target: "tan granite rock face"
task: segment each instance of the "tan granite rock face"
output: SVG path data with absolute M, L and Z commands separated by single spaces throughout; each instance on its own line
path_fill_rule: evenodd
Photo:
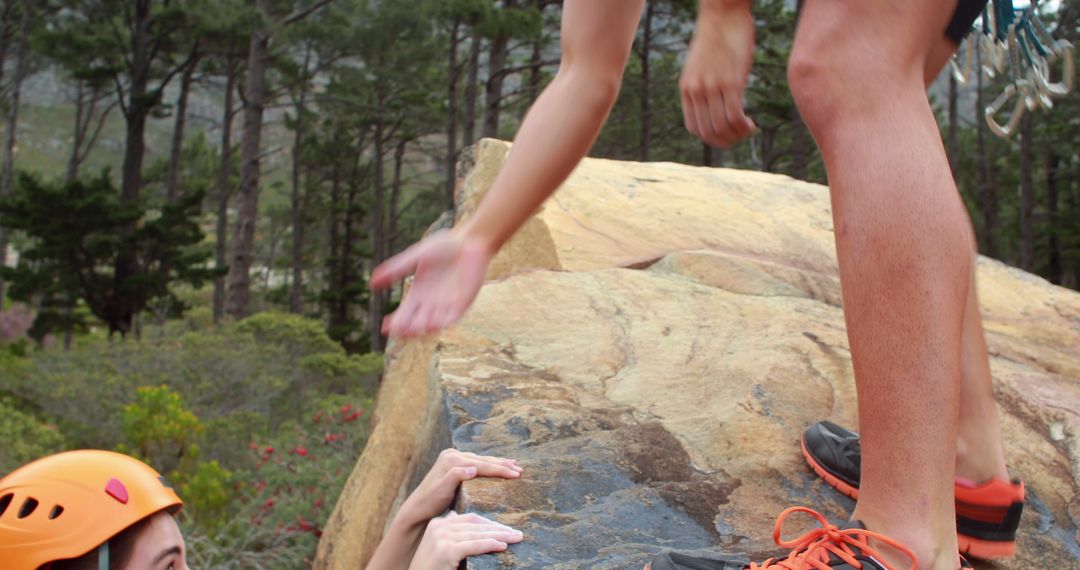
M 458 507 L 494 517 L 523 529 L 527 540 L 503 555 L 470 558 L 469 568 L 638 568 L 660 549 L 772 554 L 772 521 L 787 505 L 806 504 L 840 521 L 854 505 L 810 473 L 799 452 L 799 436 L 810 423 L 826 418 L 854 428 L 857 422 L 855 391 L 840 300 L 827 189 L 778 176 L 673 165 L 586 160 L 562 189 L 497 258 L 474 308 L 459 326 L 429 342 L 393 347 L 380 398 L 379 422 L 321 543 L 319 568 L 357 568 L 365 562 L 392 509 L 441 445 L 519 458 L 527 468 L 523 481 L 475 480 L 464 485 Z M 979 287 L 1012 470 L 1027 481 L 1029 493 L 1016 560 L 979 568 L 1080 568 L 1080 495 L 1080 295 L 985 258 L 979 264 Z M 510 148 L 504 142 L 482 141 L 461 191 L 459 217 L 469 215 Z

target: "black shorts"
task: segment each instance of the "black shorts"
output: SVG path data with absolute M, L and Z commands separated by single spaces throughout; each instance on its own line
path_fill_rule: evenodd
M 972 26 L 989 0 L 958 0 L 955 11 L 945 31 L 945 35 L 958 46 L 972 29 Z M 797 10 L 801 12 L 803 4 L 803 0 L 797 2 Z
M 957 45 L 959 45 L 971 30 L 974 22 L 981 13 L 988 0 L 958 0 L 956 9 L 945 31 L 945 35 Z

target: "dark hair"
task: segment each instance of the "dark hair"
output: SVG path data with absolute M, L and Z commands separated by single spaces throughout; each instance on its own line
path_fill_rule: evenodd
M 137 538 L 156 513 L 139 521 L 112 537 L 109 541 L 109 570 L 118 570 L 126 564 L 133 554 Z M 93 550 L 77 558 L 57 561 L 42 566 L 39 570 L 98 570 L 98 556 L 99 548 L 95 546 Z

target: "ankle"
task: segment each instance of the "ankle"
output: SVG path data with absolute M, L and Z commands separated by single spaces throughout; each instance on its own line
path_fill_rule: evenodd
M 1009 475 L 1006 465 L 1003 447 L 1000 441 L 994 442 L 974 442 L 960 435 L 957 440 L 956 471 L 957 478 L 964 479 L 979 485 L 994 479 L 1009 481 Z
M 948 549 L 938 544 L 927 543 L 925 547 L 920 548 L 909 542 L 905 542 L 901 539 L 897 539 L 911 550 L 917 556 L 917 569 L 922 570 L 957 570 L 961 567 L 957 548 Z M 912 566 L 912 561 L 908 555 L 897 549 L 872 538 L 870 544 L 877 554 L 876 558 L 885 563 L 886 567 L 899 570 L 906 570 Z M 896 536 L 887 535 L 892 539 Z
M 863 514 L 861 519 L 867 529 L 884 535 L 902 544 L 916 556 L 919 570 L 956 570 L 959 566 L 959 550 L 955 527 L 955 517 L 950 517 L 946 520 L 901 522 L 896 516 L 873 517 Z M 906 570 L 913 565 L 909 556 L 899 549 L 892 547 L 877 540 L 871 539 L 870 544 L 877 551 L 881 560 L 890 568 Z

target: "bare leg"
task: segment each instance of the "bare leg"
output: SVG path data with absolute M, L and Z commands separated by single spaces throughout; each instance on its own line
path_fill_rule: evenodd
M 881 0 L 809 0 L 804 9 L 789 70 L 791 86 L 800 110 L 821 149 L 829 175 L 846 320 L 858 388 L 862 458 L 860 497 L 854 516 L 871 528 L 900 540 L 919 555 L 921 568 L 953 569 L 958 565 L 953 501 L 961 369 L 961 342 L 972 268 L 970 225 L 952 179 L 936 122 L 925 93 L 926 64 L 955 4 L 926 0 L 898 3 Z
M 962 340 L 959 430 L 957 444 L 957 476 L 978 483 L 993 479 L 1008 480 L 1008 475 L 1004 454 L 1003 440 L 997 408 L 994 398 L 985 337 L 977 296 L 974 266 L 977 247 L 974 231 L 969 231 L 972 253 L 972 270 L 965 310 Z M 940 73 L 956 49 L 952 41 L 942 37 L 928 57 L 924 77 L 927 88 Z

